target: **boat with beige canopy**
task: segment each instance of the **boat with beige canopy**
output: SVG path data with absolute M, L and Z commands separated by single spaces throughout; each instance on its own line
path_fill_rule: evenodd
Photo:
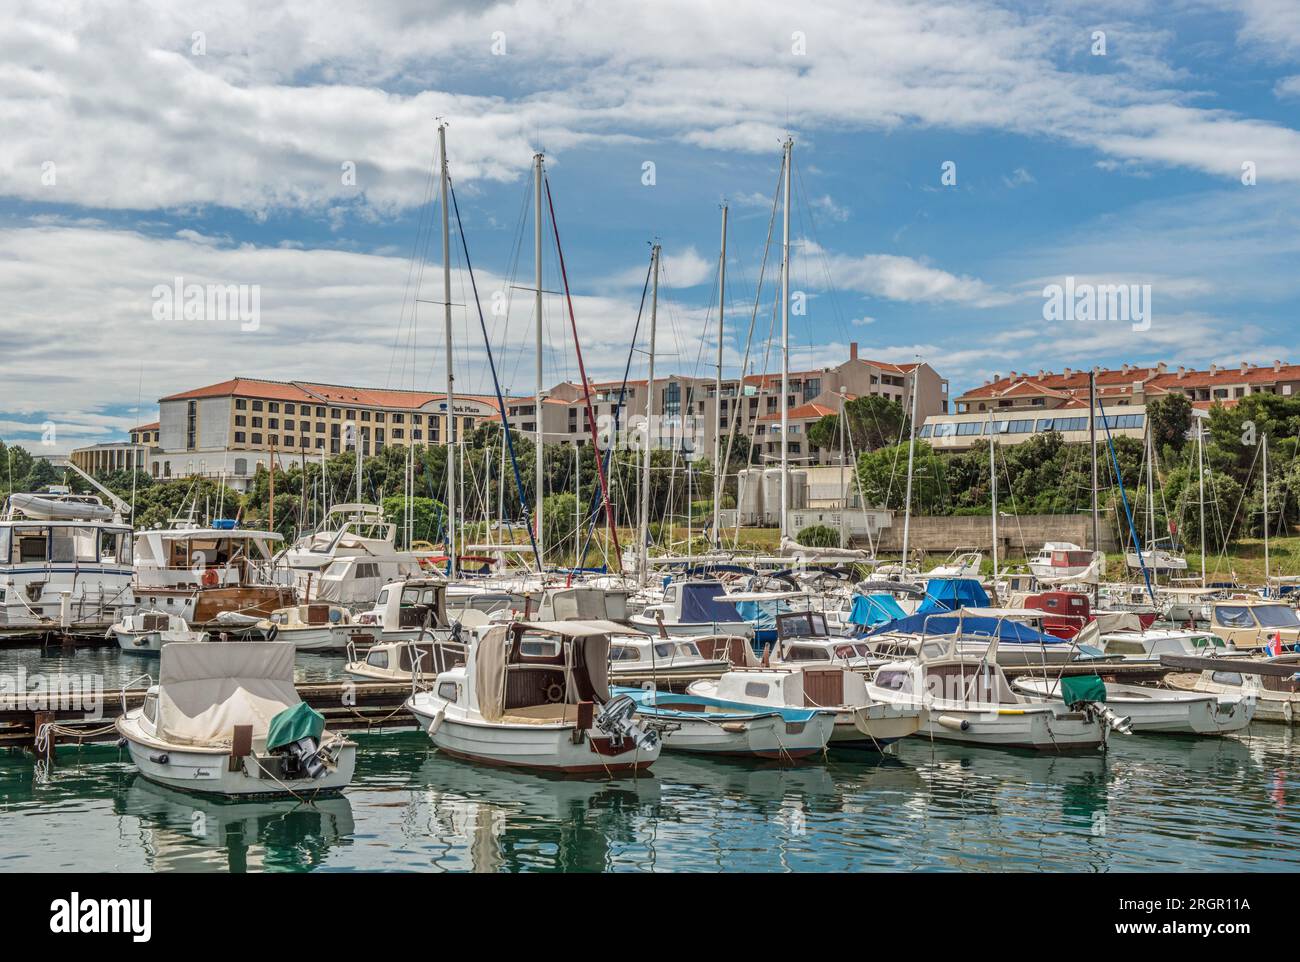
M 611 697 L 608 685 L 610 637 L 627 629 L 608 621 L 559 621 L 555 622 L 515 622 L 484 627 L 469 646 L 465 662 L 438 673 L 431 691 L 415 691 L 405 704 L 439 749 L 451 755 L 484 763 L 569 773 L 609 773 L 647 768 L 660 756 L 658 733 L 646 730 L 633 719 L 635 705 L 627 697 Z

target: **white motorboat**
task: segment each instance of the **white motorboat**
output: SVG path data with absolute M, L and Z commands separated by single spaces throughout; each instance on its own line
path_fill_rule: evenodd
M 1085 580 L 1093 583 L 1104 571 L 1104 557 L 1069 542 L 1049 542 L 1045 543 L 1036 556 L 1027 563 L 1034 577 L 1044 584 L 1053 584 Z
M 646 768 L 660 756 L 660 738 L 634 721 L 635 704 L 627 697 L 612 697 L 607 682 L 610 638 L 624 629 L 609 622 L 558 621 L 498 624 L 483 628 L 469 649 L 465 663 L 438 673 L 433 690 L 414 692 L 405 705 L 441 752 L 483 763 L 568 773 L 604 774 Z
M 979 578 L 983 559 L 982 551 L 954 551 L 949 558 L 921 576 L 925 578 Z
M 209 528 L 181 522 L 175 527 L 140 531 L 135 534 L 135 593 L 139 604 L 183 617 L 189 625 L 214 632 L 257 634 L 258 623 L 276 610 L 296 603 L 294 588 L 276 583 L 271 548 L 282 539 L 278 533 L 239 527 L 235 521 L 218 520 Z M 222 615 L 236 616 L 222 621 Z
M 831 635 L 824 613 L 805 611 L 781 614 L 776 619 L 777 642 L 768 659 L 768 664 L 797 667 L 823 667 L 822 662 L 838 665 L 865 672 L 876 668 L 881 663 L 864 639 Z
M 341 790 L 350 783 L 355 767 L 357 744 L 325 729 L 323 719 L 300 700 L 294 685 L 294 648 L 276 642 L 181 642 L 162 647 L 158 683 L 149 687 L 142 707 L 124 710 L 115 723 L 139 772 L 148 779 L 175 789 L 226 796 L 310 795 Z
M 1232 694 L 1196 694 L 1160 688 L 1105 682 L 1106 705 L 1119 715 L 1128 718 L 1134 732 L 1153 732 L 1184 735 L 1222 735 L 1240 731 L 1249 725 L 1255 714 L 1257 699 L 1253 693 L 1247 692 Z M 1058 702 L 1063 700 L 1061 678 L 1021 676 L 1012 683 L 1016 690 L 1034 697 Z
M 726 592 L 719 580 L 699 579 L 675 582 L 665 588 L 662 602 L 646 606 L 641 613 L 632 615 L 629 619 L 630 624 L 638 630 L 651 635 L 659 635 L 661 627 L 669 636 L 725 635 L 754 636 L 754 627 L 739 616 L 735 605 L 724 600 Z
M 1296 725 L 1300 720 L 1300 654 L 1284 654 L 1266 658 L 1252 658 L 1180 659 L 1185 662 L 1198 662 L 1206 667 L 1197 672 L 1169 674 L 1166 683 L 1181 690 L 1211 693 L 1218 695 L 1249 694 L 1258 699 L 1253 720 Z M 1171 656 L 1170 661 L 1180 666 L 1178 656 Z
M 1205 631 L 1178 629 L 1153 629 L 1144 630 L 1102 631 L 1096 645 L 1107 656 L 1118 656 L 1126 660 L 1157 660 L 1163 655 L 1169 654 L 1192 655 L 1225 655 L 1235 653 L 1236 649 L 1217 636 Z
M 158 655 L 163 645 L 178 642 L 205 642 L 209 637 L 207 632 L 192 630 L 184 620 L 178 616 L 158 611 L 143 611 L 126 615 L 107 631 L 114 638 L 122 651 L 140 654 Z
M 724 657 L 706 657 L 701 651 L 695 638 L 655 638 L 639 633 L 624 633 L 611 636 L 609 678 L 611 684 L 632 685 L 650 684 L 659 687 L 669 687 L 704 678 L 715 678 L 732 668 L 731 660 Z M 748 648 L 748 642 L 741 638 L 743 644 Z
M 867 694 L 865 678 L 861 673 L 842 666 L 807 665 L 758 668 L 742 668 L 729 671 L 715 681 L 703 680 L 692 683 L 686 690 L 688 695 L 697 695 L 732 704 L 746 704 L 754 708 L 771 707 L 832 708 L 835 712 L 835 721 L 830 740 L 830 747 L 879 750 L 919 730 L 925 711 L 922 706 L 872 701 Z
M 625 689 L 616 691 L 636 704 L 636 717 L 661 735 L 665 748 L 677 751 L 717 755 L 791 760 L 824 753 L 834 729 L 837 712 L 833 709 L 794 707 L 737 702 L 694 693 L 677 694 L 650 689 Z
M 421 558 L 415 552 L 398 550 L 395 546 L 395 525 L 384 518 L 382 507 L 374 504 L 347 503 L 332 506 L 317 529 L 299 539 L 276 557 L 292 574 L 296 586 L 304 599 L 353 607 L 370 605 L 383 584 L 422 574 Z
M 351 611 L 342 605 L 315 602 L 276 609 L 265 622 L 265 629 L 275 628 L 274 636 L 277 641 L 291 642 L 298 651 L 345 651 L 350 641 L 377 640 L 382 632 L 379 626 L 354 624 Z
M 62 486 L 52 486 L 48 492 L 10 494 L 0 515 L 0 635 L 17 636 L 57 632 L 72 635 L 101 635 L 134 609 L 131 525 L 124 519 L 130 508 L 114 496 L 112 509 L 96 496 L 77 496 Z
M 355 623 L 373 635 L 373 629 L 379 629 L 377 641 L 386 642 L 414 641 L 430 637 L 446 637 L 450 627 L 447 605 L 447 582 L 441 578 L 418 577 L 392 582 L 382 588 L 373 608 L 356 616 Z
M 357 651 L 355 642 L 349 640 L 344 671 L 350 676 L 364 681 L 431 684 L 440 672 L 466 662 L 467 647 L 456 628 L 449 635 L 436 637 L 429 635 L 424 640 L 380 641 L 361 652 Z
M 1110 728 L 1103 710 L 1093 705 L 1074 707 L 1021 695 L 1012 688 L 997 660 L 998 638 L 991 638 L 982 658 L 967 657 L 959 653 L 959 636 L 924 641 L 915 660 L 891 662 L 878 669 L 866 690 L 872 700 L 912 706 L 919 700 L 928 711 L 920 732 L 935 739 L 989 747 L 1010 747 L 1061 752 L 1103 748 Z

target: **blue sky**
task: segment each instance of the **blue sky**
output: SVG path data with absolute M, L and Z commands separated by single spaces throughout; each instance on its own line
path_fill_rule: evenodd
M 422 205 L 439 116 L 447 118 L 450 160 L 482 295 L 531 283 L 531 224 L 523 223 L 532 150 L 545 149 L 588 368 L 601 377 L 622 371 L 651 239 L 665 254 L 657 366 L 705 375 L 717 331 L 712 304 L 720 201 L 730 203 L 728 373 L 739 369 L 784 133 L 795 137 L 794 287 L 808 292 L 809 313 L 791 321 L 796 363 L 836 363 L 855 339 L 864 355 L 897 362 L 924 356 L 961 391 L 998 372 L 1156 361 L 1198 365 L 1287 360 L 1300 298 L 1300 4 L 1278 0 L 1076 4 L 987 2 L 755 3 L 739 18 L 731 4 L 409 3 L 156 4 L 150 17 L 125 4 L 72 5 L 61 17 L 33 10 L 0 12 L 0 268 L 0 438 L 34 445 L 54 425 L 54 450 L 122 436 L 127 426 L 153 417 L 158 396 L 237 375 L 440 389 L 442 344 L 437 243 L 417 294 L 409 284 L 417 223 L 438 211 Z M 1142 333 L 1119 321 L 1046 323 L 1041 289 L 1066 277 L 1152 287 L 1152 327 Z M 223 321 L 159 322 L 150 315 L 152 290 L 175 279 L 259 285 L 262 311 L 256 331 Z M 508 317 L 488 317 L 499 369 L 512 393 L 533 392 L 530 298 L 515 290 Z M 488 391 L 482 341 L 457 257 L 453 325 L 461 390 Z M 547 384 L 578 374 L 560 300 L 547 297 Z M 356 164 L 356 186 L 341 183 L 341 163 Z M 767 335 L 771 289 L 755 327 Z M 946 161 L 956 164 L 956 185 L 940 183 Z M 641 183 L 645 162 L 655 164 L 655 185 Z M 1242 184 L 1242 163 L 1254 164 L 1255 184 Z M 548 287 L 559 285 L 548 249 Z M 750 349 L 761 371 L 766 344 Z

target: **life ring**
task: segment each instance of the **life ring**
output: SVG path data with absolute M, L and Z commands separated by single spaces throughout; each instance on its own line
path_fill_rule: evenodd
M 208 587 L 213 587 L 217 585 L 219 579 L 216 570 L 212 568 L 205 569 L 201 579 L 203 586 Z

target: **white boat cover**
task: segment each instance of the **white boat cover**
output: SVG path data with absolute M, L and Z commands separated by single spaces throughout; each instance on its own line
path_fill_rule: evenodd
M 272 717 L 300 702 L 294 683 L 295 646 L 280 642 L 230 642 L 178 643 L 163 645 L 160 656 L 158 733 L 163 739 L 180 743 L 209 745 L 230 743 L 235 725 L 252 725 L 254 738 L 265 736 Z
M 10 506 L 19 510 L 30 518 L 44 520 L 71 520 L 104 521 L 110 520 L 113 516 L 112 508 L 104 504 L 77 499 L 24 493 L 15 493 L 9 497 Z

